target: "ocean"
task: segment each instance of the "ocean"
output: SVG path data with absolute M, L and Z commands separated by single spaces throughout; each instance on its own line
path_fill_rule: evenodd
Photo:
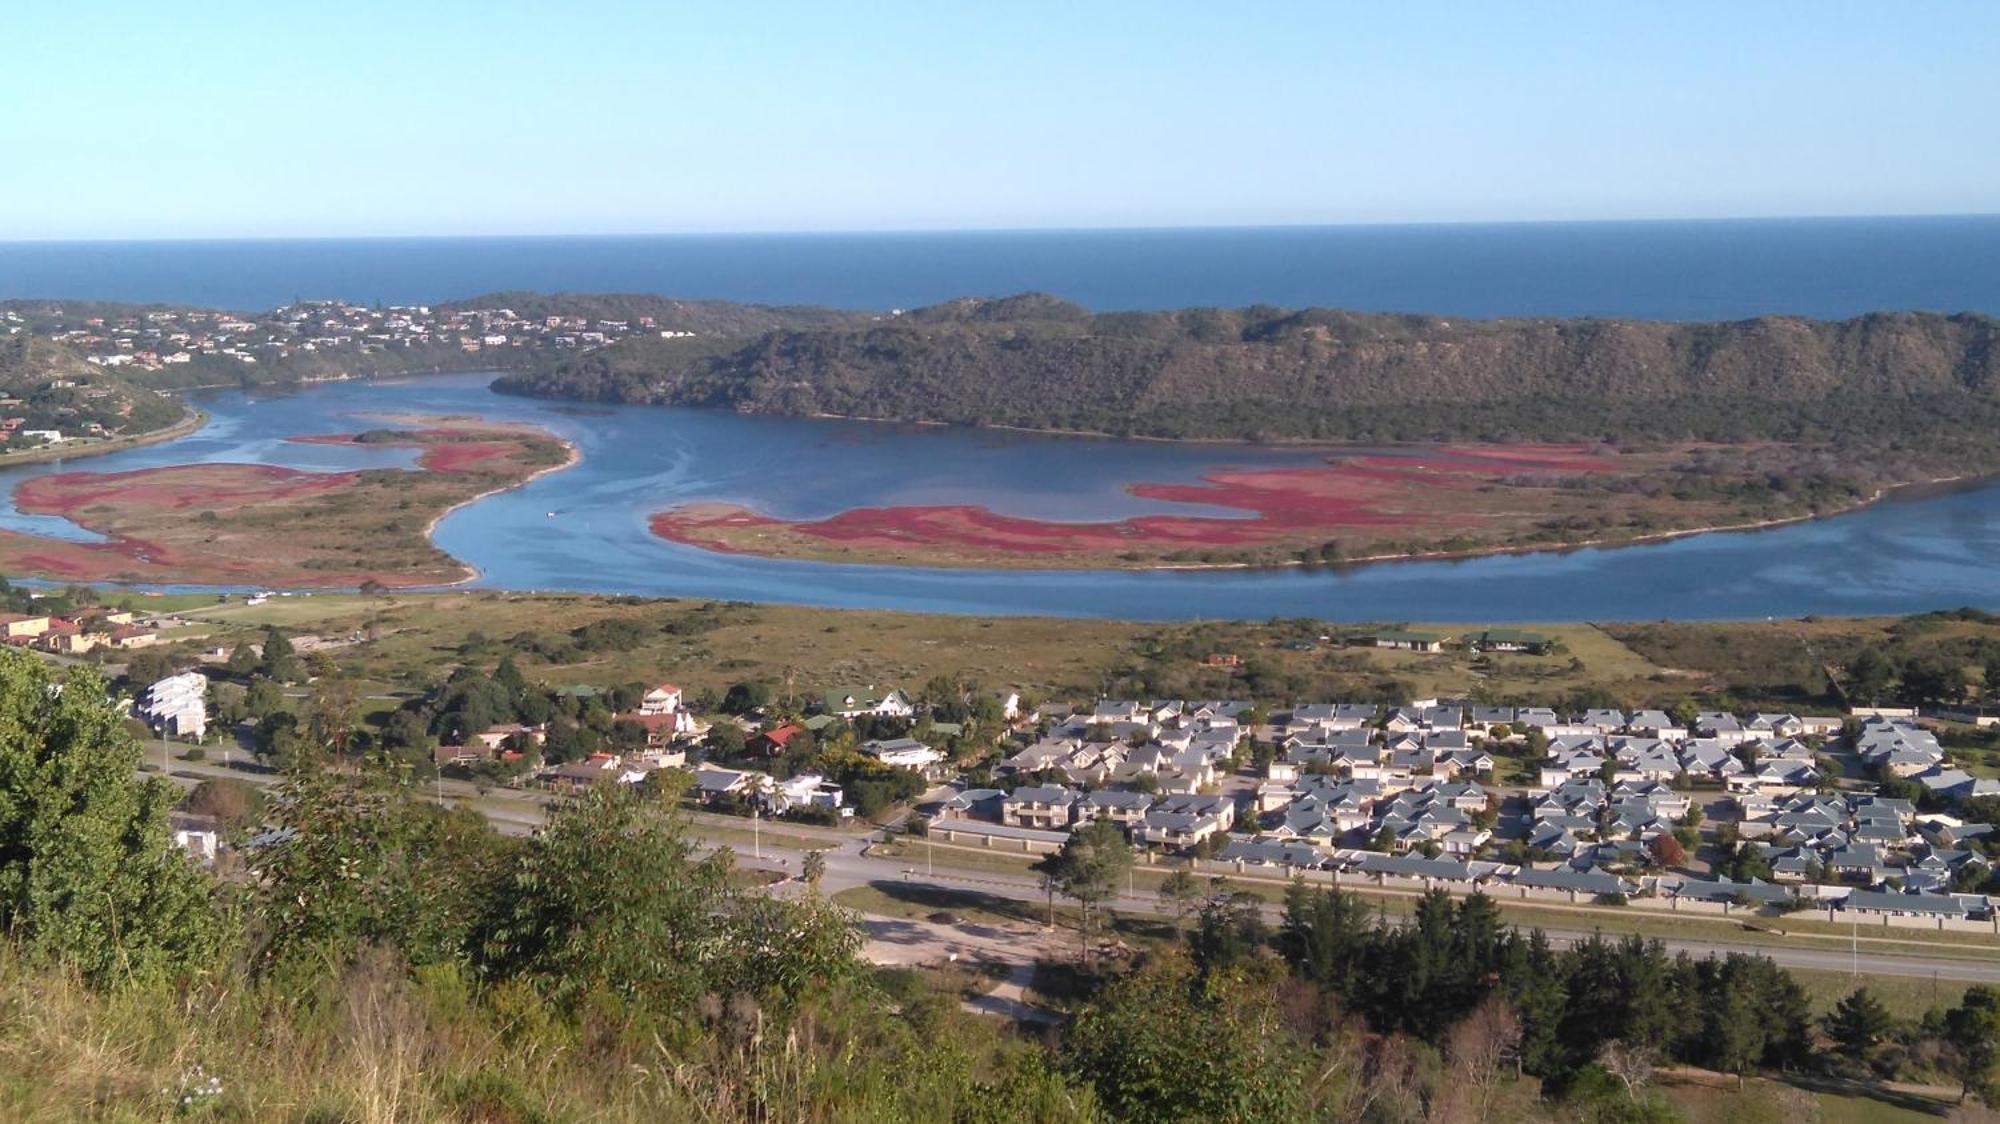
M 888 310 L 962 297 L 1045 290 L 1100 311 L 1267 304 L 1473 317 L 1592 316 L 1711 321 L 1780 313 L 1835 319 L 1883 309 L 2000 313 L 2000 216 L 1966 217 L 1494 224 L 1144 230 L 590 237 L 0 243 L 0 298 L 54 297 L 263 309 L 301 298 L 339 298 L 366 303 L 432 303 L 502 290 L 648 292 L 682 297 Z

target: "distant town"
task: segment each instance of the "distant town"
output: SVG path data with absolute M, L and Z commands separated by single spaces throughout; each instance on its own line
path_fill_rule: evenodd
M 422 305 L 370 306 L 335 300 L 302 301 L 253 315 L 205 309 L 149 309 L 118 316 L 74 314 L 58 303 L 36 316 L 17 311 L 0 312 L 0 322 L 9 333 L 30 330 L 77 349 L 90 364 L 105 368 L 156 372 L 213 358 L 249 366 L 330 352 L 379 353 L 447 347 L 467 356 L 525 347 L 588 350 L 638 332 L 669 338 L 693 334 L 659 329 L 653 317 L 618 320 L 594 319 L 578 315 L 552 315 L 530 320 L 506 308 L 444 310 Z

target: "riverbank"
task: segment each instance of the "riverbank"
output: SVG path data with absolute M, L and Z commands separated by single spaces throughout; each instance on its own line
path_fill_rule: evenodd
M 65 462 L 153 445 L 191 435 L 209 422 L 209 414 L 183 401 L 184 414 L 181 420 L 172 425 L 145 433 L 87 442 L 67 442 L 57 445 L 0 454 L 0 468 L 26 464 Z

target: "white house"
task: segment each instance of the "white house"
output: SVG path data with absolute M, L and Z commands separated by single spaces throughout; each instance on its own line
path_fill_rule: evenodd
M 671 715 L 679 711 L 682 705 L 683 695 L 680 687 L 670 684 L 661 684 L 648 691 L 642 698 L 638 713 L 644 716 Z

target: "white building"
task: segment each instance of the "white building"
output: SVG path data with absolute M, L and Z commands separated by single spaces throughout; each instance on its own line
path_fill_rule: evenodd
M 208 679 L 200 673 L 190 671 L 157 681 L 143 692 L 136 709 L 138 716 L 159 732 L 195 741 L 205 738 L 207 714 L 205 700 Z
M 680 687 L 670 684 L 661 684 L 648 691 L 640 701 L 639 714 L 644 716 L 665 715 L 673 714 L 680 710 L 683 696 Z

